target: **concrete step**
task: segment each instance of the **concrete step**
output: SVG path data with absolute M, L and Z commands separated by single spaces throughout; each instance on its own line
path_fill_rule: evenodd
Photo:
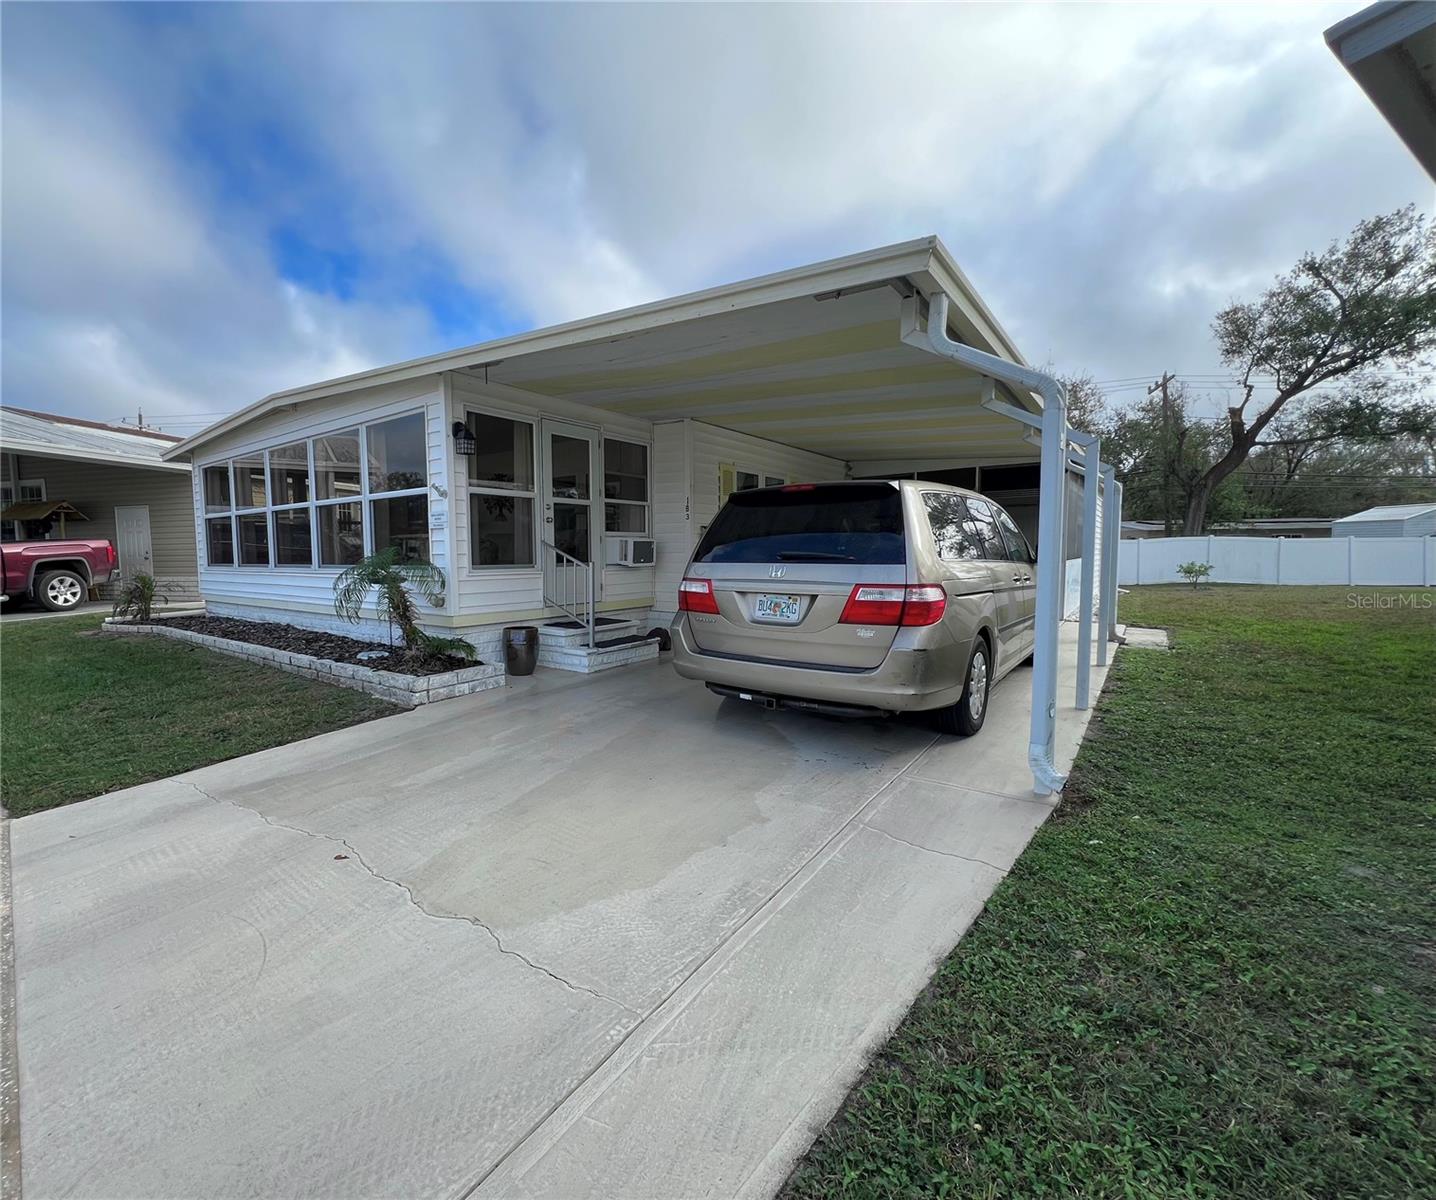
M 568 620 L 544 622 L 538 626 L 540 647 L 582 647 L 587 639 L 587 630 L 581 623 Z M 595 640 L 601 642 L 635 635 L 639 632 L 637 620 L 600 617 L 596 621 Z
M 541 638 L 537 662 L 539 666 L 583 673 L 592 673 L 657 658 L 659 654 L 658 641 L 631 635 L 620 637 L 610 634 L 614 641 L 607 645 L 601 643 L 590 649 L 587 645 L 545 644 Z

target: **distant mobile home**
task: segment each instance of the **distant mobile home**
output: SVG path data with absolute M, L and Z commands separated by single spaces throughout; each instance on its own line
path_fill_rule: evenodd
M 1374 507 L 1334 521 L 1332 527 L 1332 537 L 1388 538 L 1436 536 L 1436 502 Z

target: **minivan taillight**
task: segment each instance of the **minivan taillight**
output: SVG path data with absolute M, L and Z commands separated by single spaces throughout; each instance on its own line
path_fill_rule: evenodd
M 684 578 L 679 585 L 679 611 L 709 614 L 718 614 L 719 610 L 711 580 Z
M 942 587 L 934 585 L 858 585 L 853 588 L 840 617 L 840 623 L 888 626 L 925 626 L 937 623 L 945 612 L 946 594 Z

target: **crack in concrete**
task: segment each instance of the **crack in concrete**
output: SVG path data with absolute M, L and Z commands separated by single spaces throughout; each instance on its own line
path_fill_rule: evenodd
M 643 1014 L 620 1001 L 581 984 L 574 983 L 529 958 L 518 950 L 505 946 L 497 932 L 478 918 L 456 913 L 437 912 L 425 907 L 407 883 L 383 874 L 370 865 L 359 851 L 346 839 L 273 820 L 260 811 L 227 798 L 215 796 L 190 780 L 181 780 L 200 795 L 213 802 L 228 805 L 256 817 L 271 827 L 296 833 L 345 848 L 353 859 L 373 878 L 401 890 L 413 907 L 430 919 L 464 923 L 483 930 L 493 942 L 501 954 L 515 958 L 533 970 L 550 978 L 572 991 L 584 993 L 618 1007 L 634 1016 L 642 1018 Z
M 927 852 L 987 867 L 1005 876 L 1011 868 L 1004 868 L 983 859 L 962 855 L 919 844 L 897 836 L 869 822 L 864 827 L 893 841 L 905 845 Z

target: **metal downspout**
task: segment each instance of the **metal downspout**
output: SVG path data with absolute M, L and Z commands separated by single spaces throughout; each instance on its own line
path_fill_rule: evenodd
M 1119 614 L 1119 601 L 1120 585 L 1118 556 L 1114 555 L 1111 576 L 1111 593 L 1109 617 L 1111 636 L 1115 641 Z M 1115 502 L 1114 525 L 1115 537 L 1120 545 L 1120 531 L 1122 526 L 1124 495 L 1124 483 L 1115 482 Z
M 1057 793 L 1066 781 L 1054 762 L 1057 688 L 1058 649 L 1065 569 L 1063 540 L 1067 425 L 1065 391 L 1055 378 L 950 339 L 947 335 L 948 296 L 942 291 L 930 298 L 926 329 L 919 328 L 916 295 L 903 301 L 902 341 L 1020 389 L 1038 393 L 1045 403 L 1041 419 L 1041 473 L 1040 477 L 1038 578 L 1031 716 L 1028 757 L 1037 795 Z
M 1100 440 L 1094 435 L 1073 432 L 1072 439 L 1081 447 L 1084 481 L 1084 502 L 1078 638 L 1078 656 L 1076 674 L 1075 703 L 1078 710 L 1090 708 L 1090 699 L 1097 534 L 1098 487 L 1100 482 Z
M 1109 659 L 1109 645 L 1114 633 L 1114 612 L 1118 564 L 1120 549 L 1120 524 L 1114 519 L 1118 502 L 1115 493 L 1115 468 L 1104 463 L 1101 470 L 1103 493 L 1103 508 L 1102 571 L 1098 627 L 1099 633 L 1097 660 L 1099 666 L 1107 666 Z

